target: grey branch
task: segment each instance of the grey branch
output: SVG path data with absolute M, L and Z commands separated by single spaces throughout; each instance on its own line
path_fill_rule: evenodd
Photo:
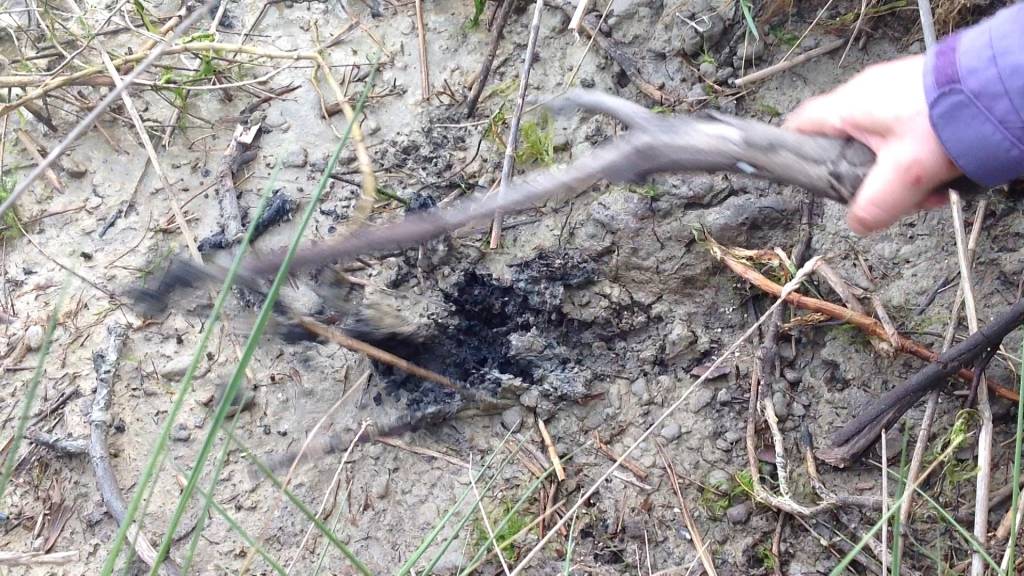
M 716 113 L 694 116 L 669 116 L 656 114 L 634 103 L 599 91 L 578 90 L 570 92 L 553 106 L 558 109 L 577 108 L 610 116 L 630 127 L 626 135 L 594 149 L 571 164 L 525 175 L 508 187 L 506 193 L 457 203 L 450 207 L 412 214 L 397 222 L 360 229 L 342 239 L 316 244 L 297 253 L 291 262 L 292 271 L 367 254 L 393 251 L 413 247 L 499 213 L 512 214 L 552 199 L 576 196 L 602 180 L 612 183 L 637 182 L 656 174 L 675 172 L 733 172 L 780 183 L 799 186 L 819 196 L 847 204 L 876 160 L 872 151 L 858 141 L 797 133 L 764 123 Z M 262 257 L 252 256 L 242 267 L 241 282 L 275 273 L 284 259 L 284 249 Z M 185 285 L 196 279 L 222 276 L 220 271 L 185 266 L 191 279 L 178 275 Z M 968 193 L 980 191 L 967 181 L 951 184 Z M 170 294 L 145 294 L 164 299 Z M 173 291 L 177 286 L 162 286 Z
M 106 508 L 119 525 L 126 521 L 127 506 L 111 464 L 108 448 L 108 433 L 111 420 L 110 409 L 113 394 L 112 386 L 123 345 L 128 333 L 126 325 L 113 321 L 105 325 L 105 342 L 93 353 L 93 363 L 96 374 L 96 389 L 90 416 L 91 440 L 89 447 L 89 454 L 98 486 Z M 133 524 L 127 533 L 137 553 L 149 566 L 153 565 L 157 555 L 147 537 Z M 180 568 L 169 558 L 160 569 L 160 573 L 167 576 L 179 576 Z

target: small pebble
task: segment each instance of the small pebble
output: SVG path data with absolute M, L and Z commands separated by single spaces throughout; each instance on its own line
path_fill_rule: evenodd
M 791 404 L 790 412 L 792 416 L 798 418 L 804 416 L 806 413 L 806 409 L 801 403 L 795 402 Z
M 191 431 L 187 425 L 183 423 L 177 423 L 172 429 L 170 436 L 173 441 L 182 442 L 188 442 L 191 438 Z
M 716 73 L 717 69 L 716 65 L 712 62 L 705 62 L 699 65 L 699 72 L 702 77 L 709 79 L 714 78 Z
M 802 381 L 802 373 L 794 368 L 790 367 L 783 368 L 782 374 L 784 379 L 791 384 L 796 385 L 800 384 Z
M 730 490 L 732 482 L 732 476 L 727 471 L 720 469 L 715 469 L 710 472 L 707 477 L 707 482 L 708 486 L 715 490 L 722 492 L 727 492 Z
M 689 400 L 689 408 L 691 412 L 697 412 L 699 411 L 711 403 L 715 394 L 713 390 L 709 388 L 699 388 L 694 391 Z
M 39 325 L 32 325 L 25 331 L 25 338 L 28 348 L 33 351 L 37 350 L 42 346 L 45 335 L 43 327 Z
M 415 28 L 415 24 L 411 18 L 406 17 L 404 18 L 400 18 L 398 24 L 398 28 L 399 32 L 403 35 L 411 35 Z
M 779 420 L 783 420 L 787 418 L 790 413 L 789 400 L 785 393 L 779 392 L 775 392 L 772 397 L 773 406 L 776 414 Z
M 717 71 L 715 78 L 716 83 L 723 84 L 727 82 L 734 77 L 736 73 L 734 68 L 730 67 L 725 67 Z
M 749 501 L 744 501 L 729 508 L 726 512 L 726 516 L 729 522 L 733 524 L 744 524 L 748 522 L 752 511 L 752 507 Z
M 308 154 L 306 149 L 299 147 L 300 148 L 295 148 L 289 151 L 282 160 L 282 164 L 286 167 L 295 168 L 301 168 L 306 166 L 308 162 Z
M 511 431 L 519 428 L 523 420 L 522 410 L 519 406 L 515 406 L 502 412 L 501 417 L 502 424 L 504 425 L 505 429 Z
M 524 407 L 531 408 L 535 408 L 539 405 L 540 399 L 540 391 L 532 389 L 523 393 L 519 398 L 520 402 Z
M 72 159 L 64 163 L 65 172 L 72 178 L 83 178 L 88 172 L 88 167 L 83 163 Z
M 101 197 L 95 196 L 90 196 L 86 202 L 86 210 L 92 211 L 98 208 L 102 205 L 103 201 Z
M 361 126 L 363 132 L 367 135 L 373 135 L 379 132 L 381 128 L 379 123 L 371 119 L 367 119 Z
M 175 381 L 179 380 L 184 376 L 192 362 L 192 357 L 189 355 L 183 355 L 166 362 L 158 367 L 158 372 L 162 378 Z M 201 365 L 195 376 L 200 376 L 203 371 Z
M 661 430 L 660 434 L 663 439 L 669 442 L 672 442 L 679 438 L 681 434 L 680 426 L 676 423 L 669 423 Z
M 727 405 L 732 402 L 733 397 L 731 389 L 727 388 L 723 388 L 717 393 L 716 398 L 717 403 L 721 405 Z
M 718 438 L 715 442 L 715 447 L 724 452 L 728 452 L 732 449 L 732 445 L 727 441 L 723 438 Z
M 374 482 L 372 486 L 372 494 L 374 498 L 379 500 L 385 498 L 389 492 L 390 482 L 390 478 L 387 476 L 379 476 Z
M 642 378 L 635 381 L 631 384 L 631 390 L 632 394 L 638 397 L 644 397 L 648 392 L 647 381 Z

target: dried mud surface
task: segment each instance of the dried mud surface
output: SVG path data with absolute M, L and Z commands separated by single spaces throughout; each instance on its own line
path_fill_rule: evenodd
M 414 411 L 444 415 L 399 439 L 449 456 L 448 460 L 379 443 L 356 446 L 344 468 L 332 512 L 339 536 L 376 572 L 398 567 L 469 484 L 468 462 L 475 470 L 514 425 L 538 455 L 544 452 L 533 418 L 543 417 L 561 455 L 572 453 L 559 494 L 571 504 L 611 462 L 584 443 L 595 433 L 617 453 L 632 443 L 771 302 L 715 262 L 693 233 L 702 226 L 721 244 L 791 251 L 798 237 L 803 192 L 733 176 L 676 174 L 639 187 L 598 187 L 572 200 L 509 217 L 501 249 L 489 251 L 483 226 L 411 251 L 374 258 L 341 301 L 326 301 L 312 288 L 330 282 L 319 274 L 299 273 L 281 298 L 314 315 L 336 305 L 350 326 L 356 314 L 385 310 L 413 328 L 416 338 L 389 346 L 408 359 L 514 403 L 503 412 L 451 417 L 467 400 L 336 346 L 288 336 L 285 327 L 271 326 L 243 384 L 254 400 L 237 420 L 237 436 L 268 461 L 299 447 L 318 420 L 369 370 L 372 377 L 327 419 L 332 432 L 351 435 L 366 419 L 383 424 Z M 164 189 L 145 166 L 147 156 L 117 107 L 100 122 L 105 134 L 92 129 L 61 161 L 62 194 L 40 180 L 18 207 L 30 238 L 10 236 L 3 241 L 3 310 L 19 319 L 2 331 L 4 437 L 9 436 L 39 352 L 11 360 L 20 342 L 37 338 L 66 278 L 59 261 L 96 285 L 72 282 L 36 405 L 72 396 L 34 425 L 62 436 L 88 436 L 88 412 L 95 383 L 91 357 L 112 317 L 132 326 L 114 386 L 112 449 L 115 472 L 130 495 L 200 335 L 210 299 L 204 292 L 176 301 L 154 322 L 144 324 L 123 295 L 156 275 L 183 246 Z M 664 444 L 720 574 L 770 573 L 762 552 L 770 547 L 778 514 L 735 491 L 735 475 L 747 466 L 743 438 L 754 344 L 702 386 L 631 456 L 647 478 L 622 470 L 580 510 L 573 574 L 621 574 L 693 567 L 697 555 L 652 438 Z M 869 19 L 865 45 L 822 56 L 736 95 L 718 95 L 698 75 L 725 87 L 732 77 L 780 60 L 789 48 L 779 38 L 802 34 L 824 2 L 794 3 L 794 11 L 772 22 L 770 43 L 747 38 L 738 6 L 702 0 L 632 0 L 617 3 L 603 27 L 638 65 L 636 72 L 678 101 L 676 111 L 707 107 L 774 121 L 804 98 L 827 89 L 869 63 L 920 51 L 913 10 Z M 514 9 L 489 84 L 496 87 L 471 120 L 444 95 L 421 101 L 414 4 L 379 4 L 379 18 L 362 2 L 347 6 L 367 29 L 350 31 L 327 55 L 341 75 L 383 47 L 386 62 L 362 124 L 381 188 L 414 206 L 431 206 L 455 192 L 485 193 L 498 176 L 503 150 L 482 120 L 512 106 L 532 9 Z M 812 248 L 855 284 L 865 284 L 861 259 L 873 274 L 879 297 L 899 328 L 938 348 L 956 288 L 944 290 L 922 311 L 922 303 L 957 271 L 948 211 L 919 214 L 872 238 L 856 238 L 844 227 L 842 207 L 828 204 L 814 212 Z M 829 324 L 795 330 L 782 338 L 782 379 L 772 400 L 793 453 L 803 426 L 822 444 L 860 405 L 920 367 L 915 359 L 882 357 L 852 328 Z M 59 524 L 54 550 L 78 550 L 79 561 L 59 567 L 13 568 L 11 574 L 96 574 L 117 528 L 101 502 L 87 457 L 64 457 L 26 445 L 1 510 L 0 549 L 27 552 Z M 307 69 L 297 64 L 270 79 L 273 88 L 293 82 L 301 87 L 259 109 L 264 128 L 254 159 L 236 176 L 243 212 L 251 211 L 277 163 L 283 165 L 275 186 L 301 212 L 345 123 L 341 115 L 325 121 Z M 233 90 L 193 92 L 183 124 L 159 157 L 199 239 L 217 232 L 215 174 L 238 113 L 254 97 Z M 235 365 L 258 301 L 239 293 L 215 338 L 174 432 L 169 459 L 147 504 L 146 529 L 159 536 L 180 494 L 174 471 L 189 469 L 209 428 L 210 403 Z M 296 558 L 293 573 L 310 574 L 327 542 L 315 537 L 299 550 L 308 522 L 266 482 L 252 478 L 244 454 L 233 448 L 217 486 L 216 499 L 281 562 Z M 559 92 L 579 60 L 578 82 L 654 106 L 606 52 L 566 33 L 568 14 L 554 5 L 545 8 L 529 92 L 534 101 Z M 1023 220 L 1015 203 L 997 193 L 992 199 L 975 265 L 982 322 L 1013 301 L 1024 266 Z M 466 29 L 473 3 L 442 0 L 424 7 L 432 88 L 463 96 L 491 40 L 486 28 Z M 351 22 L 334 2 L 271 3 L 249 42 L 278 50 L 307 49 Z M 306 236 L 320 241 L 342 233 L 360 191 L 354 153 L 346 151 Z M 782 532 L 782 573 L 825 574 L 836 564 L 836 533 L 815 534 L 793 521 Z M 549 118 L 556 162 L 568 162 L 621 129 L 608 119 L 569 115 Z M 197 550 L 196 574 L 235 574 L 248 550 L 222 518 L 212 517 Z M 341 457 L 335 452 L 310 459 L 291 480 L 294 493 L 315 509 L 330 487 Z M 860 465 L 841 471 L 821 465 L 823 480 L 837 493 L 879 495 L 878 456 L 873 453 Z M 516 500 L 533 475 L 514 458 L 486 502 L 493 512 Z M 257 16 L 262 3 L 229 2 L 220 37 L 233 43 Z M 997 402 L 995 482 L 1006 479 L 1013 413 Z M 848 509 L 823 521 L 854 540 L 875 522 L 877 513 Z M 468 527 L 434 570 L 455 575 L 477 543 L 477 534 Z M 172 108 L 148 91 L 136 97 L 143 118 L 161 132 Z M 554 575 L 560 568 L 567 540 L 559 535 L 526 572 Z M 267 229 L 253 248 L 265 252 L 286 244 L 296 224 L 287 221 Z M 930 516 L 919 521 L 914 542 L 927 551 L 949 536 Z M 819 25 L 803 41 L 799 52 L 832 40 L 849 28 Z M 935 438 L 946 432 L 961 400 L 944 394 Z M 47 147 L 59 139 L 29 119 L 10 117 L 11 126 L 29 130 Z M 801 467 L 791 471 L 797 499 L 810 504 L 816 498 Z M 34 163 L 8 133 L 7 169 Z M 970 504 L 973 480 L 946 489 L 947 503 Z M 330 549 L 322 573 L 351 574 L 342 556 Z M 384 197 L 371 219 L 388 220 L 405 209 Z M 825 13 L 829 22 L 855 12 L 860 3 L 840 2 Z M 90 18 L 102 17 L 110 7 L 81 5 Z M 1005 364 L 997 364 L 992 376 L 1014 381 Z M 702 34 L 686 22 L 710 16 Z M 153 14 L 171 14 L 177 6 L 154 4 Z M 62 131 L 74 118 L 55 110 Z M 199 500 L 187 512 L 185 526 L 195 521 Z M 272 573 L 257 559 L 251 573 Z M 535 498 L 526 516 L 540 512 Z M 81 89 L 96 100 L 100 89 Z

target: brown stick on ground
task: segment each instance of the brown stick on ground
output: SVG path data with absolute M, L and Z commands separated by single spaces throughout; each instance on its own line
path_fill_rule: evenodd
M 226 243 L 232 243 L 244 233 L 238 199 L 238 194 L 234 181 L 234 174 L 241 167 L 255 158 L 256 153 L 250 149 L 259 136 L 262 124 L 248 125 L 249 115 L 243 115 L 235 127 L 231 140 L 225 149 L 216 172 L 217 190 L 217 199 L 219 211 L 218 221 Z
M 961 367 L 976 360 L 992 347 L 997 346 L 1007 334 L 1024 322 L 1024 300 L 1020 300 L 1008 310 L 965 340 L 939 356 L 923 345 L 905 337 L 897 335 L 890 339 L 899 351 L 909 353 L 931 363 L 904 383 L 886 392 L 869 405 L 859 410 L 855 418 L 833 435 L 831 447 L 818 450 L 817 455 L 823 460 L 837 467 L 847 467 L 866 449 L 874 443 L 882 429 L 890 427 L 926 393 L 943 385 L 948 377 L 955 375 L 966 383 L 972 383 L 973 371 Z M 886 338 L 885 329 L 880 322 L 837 305 L 793 292 L 787 296 L 787 301 L 800 308 L 823 313 L 831 317 L 854 325 L 869 334 Z M 781 287 L 759 273 L 734 259 L 721 246 L 713 245 L 712 252 L 733 271 L 756 286 L 775 296 L 781 295 Z M 986 385 L 997 395 L 1012 401 L 1017 401 L 1017 393 L 987 378 Z
M 852 311 L 842 306 L 793 292 L 787 296 L 787 302 L 801 309 L 824 314 L 834 319 L 849 323 L 860 329 L 870 336 L 885 340 L 889 339 L 882 324 L 873 318 Z M 723 254 L 716 256 L 736 274 L 767 293 L 777 297 L 781 292 L 782 287 L 758 272 Z M 937 362 L 940 356 L 924 345 L 904 336 L 898 336 L 895 341 L 897 350 L 914 356 L 929 362 Z M 1008 400 L 1017 401 L 1017 393 L 1012 389 L 990 380 L 988 384 L 990 390 L 997 395 Z M 973 379 L 973 374 L 970 369 L 963 368 L 950 373 L 969 385 Z
M 614 462 L 620 457 L 614 452 L 609 446 L 602 441 L 597 431 L 592 432 L 592 439 L 597 450 Z M 623 460 L 622 466 L 627 469 L 636 476 L 639 480 L 645 480 L 648 476 L 647 472 L 640 467 L 639 464 L 629 458 Z
M 493 26 L 491 42 L 472 90 L 466 101 L 466 117 L 473 116 L 489 77 L 501 38 L 515 0 L 503 0 Z
M 452 390 L 462 390 L 459 386 L 447 377 L 412 363 L 402 358 L 331 328 L 310 317 L 304 317 L 297 320 L 301 325 L 310 332 L 350 350 L 363 354 L 372 359 L 395 367 L 409 374 L 440 385 Z

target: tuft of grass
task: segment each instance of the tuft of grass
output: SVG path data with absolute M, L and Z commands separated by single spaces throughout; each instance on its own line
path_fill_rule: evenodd
M 775 40 L 788 49 L 794 48 L 799 42 L 800 37 L 797 33 L 780 28 L 769 28 L 769 33 Z
M 917 9 L 911 7 L 908 0 L 894 0 L 894 1 L 883 3 L 876 6 L 869 7 L 864 13 L 864 18 L 872 18 L 907 9 Z M 855 10 L 846 13 L 832 20 L 825 23 L 827 27 L 844 28 L 855 26 L 861 15 L 859 10 Z
M 770 545 L 762 544 L 756 548 L 755 552 L 763 570 L 766 572 L 771 572 L 776 566 L 776 559 L 774 554 L 772 553 Z
M 714 518 L 720 518 L 733 505 L 753 494 L 753 482 L 749 471 L 744 469 L 734 474 L 734 481 L 715 486 L 705 486 L 698 501 L 698 505 Z
M 141 0 L 133 0 L 132 2 L 133 8 L 145 27 L 150 33 L 157 34 L 159 33 L 159 27 L 155 24 L 150 16 L 149 12 Z
M 486 7 L 487 0 L 473 0 L 474 8 L 474 13 L 467 22 L 465 26 L 466 30 L 472 30 L 478 28 L 480 23 L 480 19 Z
M 632 186 L 628 187 L 628 191 L 634 194 L 653 200 L 657 200 L 663 197 L 664 193 L 655 185 L 651 183 L 641 186 Z
M 772 119 L 781 117 L 783 115 L 781 111 L 777 108 L 768 103 L 762 102 L 756 103 L 756 108 L 758 112 L 767 116 Z
M 737 487 L 743 491 L 746 495 L 751 496 L 754 492 L 754 485 L 752 476 L 750 470 L 746 469 L 742 469 L 734 475 L 734 477 L 737 483 Z
M 513 538 L 530 523 L 530 519 L 516 509 L 512 503 L 506 502 L 501 506 L 501 515 L 508 519 L 495 527 L 494 538 L 505 558 L 511 562 L 517 562 L 519 553 L 516 547 L 516 543 Z M 491 539 L 481 518 L 477 516 L 473 523 L 474 547 L 478 549 L 492 547 Z
M 1 229 L 0 230 L 0 239 L 16 237 L 19 233 L 18 219 L 15 208 L 13 207 L 5 213 L 0 220 Z M 17 181 L 14 177 L 4 175 L 0 177 L 0 203 L 5 202 L 15 189 Z
M 918 486 L 909 485 L 937 514 L 941 521 L 949 526 L 971 550 L 978 552 L 988 566 L 998 573 L 999 567 L 983 547 L 977 542 L 972 533 L 959 524 L 952 515 L 935 500 Z M 898 512 L 909 491 L 905 489 L 900 497 L 893 502 L 887 513 L 877 520 L 861 539 L 830 572 L 830 576 L 839 576 L 845 572 L 852 561 L 874 535 L 881 529 L 882 525 L 891 521 Z M 964 423 L 971 418 L 962 410 L 957 417 L 945 448 L 933 461 L 929 468 L 949 458 L 968 438 L 967 427 Z M 889 470 L 889 474 L 895 477 L 902 483 L 906 483 L 906 478 L 902 475 L 902 471 Z
M 541 119 L 535 122 L 528 121 L 523 123 L 520 129 L 520 145 L 516 153 L 516 162 L 524 165 L 534 164 L 545 166 L 553 165 L 555 159 L 554 146 L 554 131 L 548 116 L 544 115 Z
M 930 457 L 925 461 L 932 462 L 949 446 L 961 444 L 978 424 L 980 418 L 975 410 L 962 410 L 957 415 L 952 426 L 946 436 L 940 440 L 932 450 Z M 975 477 L 977 473 L 976 462 L 969 460 L 952 460 L 943 467 L 940 483 L 940 491 L 944 492 L 955 488 L 961 483 Z

